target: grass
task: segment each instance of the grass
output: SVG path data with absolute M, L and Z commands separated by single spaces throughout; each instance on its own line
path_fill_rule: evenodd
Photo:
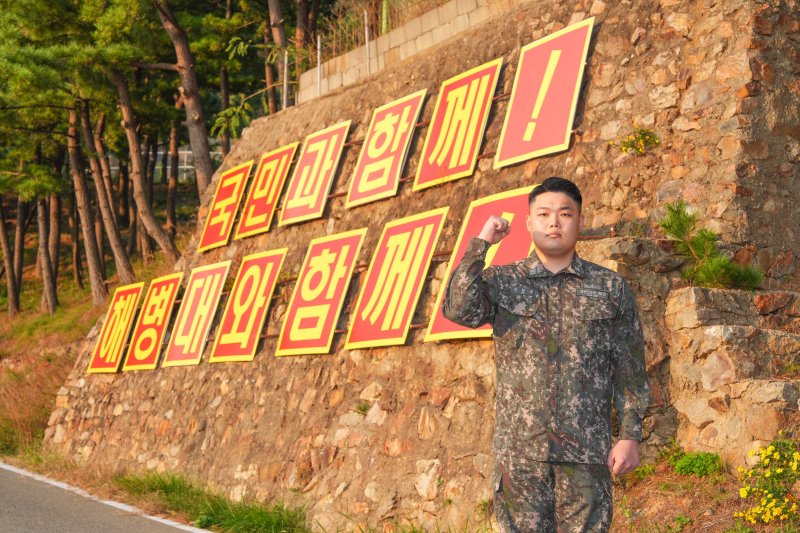
M 288 508 L 281 503 L 273 504 L 264 504 L 250 501 L 234 502 L 218 494 L 202 488 L 180 475 L 156 473 L 148 473 L 143 475 L 127 474 L 118 476 L 113 480 L 119 488 L 134 496 L 151 500 L 161 505 L 167 511 L 176 513 L 187 518 L 198 527 L 208 528 L 212 527 L 220 531 L 235 532 L 271 533 L 284 532 L 302 532 L 309 531 L 305 525 L 305 512 L 303 508 Z
M 71 249 L 65 225 L 60 249 L 59 272 L 57 291 L 60 304 L 53 316 L 40 309 L 42 281 L 34 275 L 37 241 L 34 223 L 26 235 L 22 290 L 20 296 L 20 313 L 12 319 L 0 320 L 0 457 L 22 452 L 41 440 L 50 414 L 54 407 L 56 393 L 68 376 L 77 355 L 77 342 L 84 338 L 97 321 L 106 311 L 106 306 L 93 307 L 88 279 L 82 289 L 72 280 Z M 179 250 L 184 248 L 195 226 L 188 220 L 196 210 L 196 193 L 191 186 L 182 185 L 179 191 L 179 203 L 177 246 Z M 139 280 L 147 281 L 172 269 L 160 253 L 156 253 L 154 260 L 145 264 L 140 257 L 132 259 L 132 266 Z M 118 283 L 113 260 L 107 248 L 106 271 L 111 293 Z M 5 281 L 0 283 L 0 313 L 4 313 L 8 305 Z M 157 185 L 155 197 L 160 202 L 165 196 Z M 89 275 L 84 263 L 84 276 Z

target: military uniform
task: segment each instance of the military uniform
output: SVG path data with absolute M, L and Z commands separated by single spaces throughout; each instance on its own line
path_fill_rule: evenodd
M 615 405 L 620 423 L 620 439 L 641 440 L 641 426 L 650 392 L 645 369 L 643 336 L 634 297 L 626 280 L 619 274 L 574 255 L 570 265 L 555 274 L 545 269 L 534 250 L 526 259 L 506 265 L 483 268 L 489 242 L 479 238 L 472 238 L 461 262 L 450 277 L 442 311 L 449 320 L 472 328 L 491 322 L 495 341 L 496 379 L 496 415 L 493 448 L 495 456 L 495 513 L 502 528 L 508 531 L 555 531 L 557 522 L 563 531 L 606 531 L 611 519 L 611 479 L 606 463 L 611 447 L 611 402 Z

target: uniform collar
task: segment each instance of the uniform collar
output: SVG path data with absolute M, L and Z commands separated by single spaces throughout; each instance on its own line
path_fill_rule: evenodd
M 568 273 L 576 275 L 579 277 L 584 277 L 586 273 L 585 268 L 585 261 L 578 256 L 577 251 L 574 252 L 573 257 L 569 265 L 557 273 L 553 273 L 546 269 L 536 253 L 533 249 L 524 263 L 528 270 L 528 277 L 531 278 L 551 276 L 557 274 Z

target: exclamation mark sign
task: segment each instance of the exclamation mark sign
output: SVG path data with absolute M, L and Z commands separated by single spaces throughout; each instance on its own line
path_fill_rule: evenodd
M 523 139 L 526 143 L 532 140 L 539 115 L 553 78 L 561 54 L 561 50 L 553 50 L 550 54 L 542 83 L 538 92 L 531 116 L 531 119 L 526 127 Z

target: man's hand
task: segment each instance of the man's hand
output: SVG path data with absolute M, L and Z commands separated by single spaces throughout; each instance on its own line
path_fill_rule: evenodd
M 492 245 L 496 244 L 499 242 L 510 233 L 511 229 L 509 222 L 505 219 L 497 216 L 491 216 L 484 225 L 478 237 L 487 241 Z
M 619 476 L 629 473 L 639 466 L 640 462 L 639 451 L 639 441 L 635 440 L 619 440 L 615 446 L 610 451 L 607 461 L 607 465 L 610 471 Z

